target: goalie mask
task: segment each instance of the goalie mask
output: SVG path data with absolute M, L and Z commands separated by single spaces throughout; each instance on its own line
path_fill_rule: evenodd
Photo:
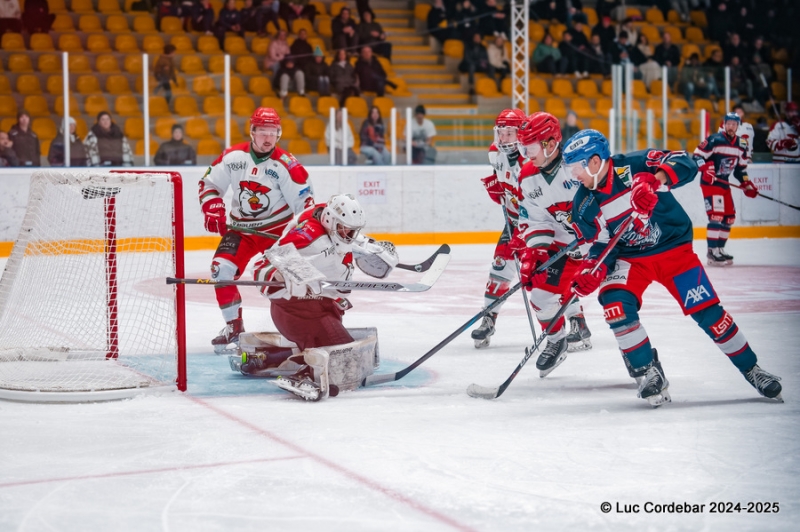
M 354 240 L 364 226 L 366 221 L 363 210 L 355 198 L 349 194 L 342 194 L 331 197 L 324 208 L 320 217 L 320 222 L 335 245 L 337 253 L 343 255 L 350 251 Z

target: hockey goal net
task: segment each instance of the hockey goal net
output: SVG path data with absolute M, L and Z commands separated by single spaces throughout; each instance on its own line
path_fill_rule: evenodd
M 184 301 L 182 285 L 167 286 L 165 277 L 183 277 L 183 223 L 181 178 L 179 174 L 89 171 L 79 172 L 52 170 L 35 172 L 31 177 L 29 199 L 22 226 L 0 281 L 0 399 L 53 402 L 119 399 L 144 391 L 186 389 Z

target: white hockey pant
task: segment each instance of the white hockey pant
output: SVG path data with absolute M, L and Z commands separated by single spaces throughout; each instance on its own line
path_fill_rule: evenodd
M 528 291 L 529 300 L 538 320 L 544 329 L 547 327 L 560 308 L 562 304 L 560 295 L 541 289 L 535 288 L 532 290 Z M 576 298 L 567 308 L 563 316 L 563 324 L 548 335 L 548 340 L 554 342 L 558 341 L 565 337 L 568 333 L 568 328 L 564 324 L 572 317 L 582 313 L 583 311 L 580 301 Z

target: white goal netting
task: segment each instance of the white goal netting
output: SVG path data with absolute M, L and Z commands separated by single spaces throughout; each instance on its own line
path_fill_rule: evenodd
M 183 288 L 165 285 L 165 277 L 182 275 L 182 221 L 180 217 L 180 178 L 177 174 L 50 171 L 35 172 L 31 179 L 29 200 L 23 224 L 0 282 L 0 398 L 41 401 L 88 400 L 125 397 L 143 390 L 176 386 L 183 342 L 182 321 L 177 314 L 183 310 L 177 299 Z

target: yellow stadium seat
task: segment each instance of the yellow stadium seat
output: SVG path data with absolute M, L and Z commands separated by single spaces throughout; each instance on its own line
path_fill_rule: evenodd
M 308 138 L 314 140 L 323 139 L 326 125 L 324 121 L 318 118 L 312 117 L 304 120 L 303 125 L 303 135 Z
M 25 51 L 26 49 L 25 43 L 22 35 L 18 33 L 5 33 L 0 40 L 0 48 L 6 51 Z
M 66 12 L 67 10 L 65 3 L 65 0 L 48 0 L 48 4 L 50 13 L 57 13 Z M 22 2 L 19 3 L 22 5 Z
M 91 116 L 95 116 L 101 112 L 110 112 L 110 107 L 105 97 L 101 95 L 89 95 L 84 101 L 84 109 L 85 113 Z
M 93 71 L 90 65 L 88 56 L 81 54 L 69 54 L 68 62 L 68 66 L 70 75 L 74 74 L 78 74 L 89 73 Z
M 320 1 L 316 0 L 313 0 L 308 2 L 308 4 L 313 6 L 317 9 L 316 10 L 317 15 L 325 15 L 327 14 L 325 2 Z
M 702 29 L 695 27 L 687 27 L 685 37 L 688 42 L 697 44 L 701 44 L 705 42 L 705 38 Z
M 485 97 L 498 97 L 503 95 L 498 91 L 496 83 L 494 79 L 486 78 L 478 78 L 475 83 L 475 92 L 479 95 Z
M 62 71 L 62 60 L 59 56 L 52 54 L 43 54 L 38 57 L 37 70 L 40 72 L 47 73 L 54 72 L 58 72 Z
M 781 101 L 787 99 L 787 90 L 785 84 L 777 81 L 775 81 L 770 84 L 771 91 L 774 98 Z
M 570 98 L 575 96 L 571 80 L 566 79 L 563 78 L 559 79 L 555 79 L 552 83 L 551 89 L 554 96 L 565 98 Z
M 167 140 L 171 139 L 172 135 L 172 126 L 178 122 L 174 118 L 168 117 L 162 117 L 156 119 L 155 126 L 155 135 L 162 139 Z
M 186 35 L 173 35 L 170 41 L 171 45 L 175 46 L 177 54 L 193 54 L 195 51 L 190 37 Z
M 347 1 L 333 1 L 330 5 L 330 14 L 333 18 L 340 14 L 342 8 L 347 7 Z
M 447 57 L 462 59 L 464 54 L 464 46 L 463 41 L 456 39 L 449 39 L 444 42 L 443 49 L 443 54 Z
M 98 12 L 106 14 L 112 14 L 121 12 L 120 6 L 118 0 L 99 0 L 98 5 Z
M 391 98 L 387 97 L 377 97 L 372 100 L 372 105 L 379 108 L 382 117 L 386 120 L 390 117 L 391 109 L 395 106 L 394 102 Z
M 528 103 L 528 114 L 541 111 L 541 109 L 538 100 L 534 99 L 530 99 Z
M 54 51 L 55 49 L 54 43 L 52 38 L 49 34 L 43 33 L 36 33 L 31 35 L 30 42 L 30 46 L 31 50 L 36 51 Z
M 200 56 L 196 55 L 185 55 L 181 58 L 180 65 L 180 71 L 189 75 L 197 75 L 206 74 L 206 71 Z
M 136 142 L 134 150 L 134 155 L 139 156 L 143 156 L 145 153 L 145 143 L 144 139 L 141 139 Z M 151 138 L 150 143 L 150 155 L 154 156 L 158 149 L 158 144 L 155 140 Z
M 73 52 L 83 52 L 83 47 L 79 35 L 70 33 L 60 34 L 58 41 L 58 48 L 60 51 Z
M 501 85 L 501 91 L 500 91 L 503 95 L 510 96 L 511 94 L 512 84 L 512 80 L 508 77 L 506 77 L 502 80 Z
M 72 0 L 70 4 L 71 11 L 77 13 L 93 13 L 95 12 L 92 0 Z
M 364 98 L 356 96 L 346 98 L 345 105 L 348 111 L 348 115 L 353 118 L 367 118 L 369 109 L 366 101 Z
M 51 29 L 56 32 L 70 32 L 75 30 L 72 17 L 64 12 L 57 14 Z
M 696 98 L 693 102 L 693 107 L 694 111 L 698 112 L 698 114 L 701 109 L 705 109 L 708 113 L 714 113 L 713 104 L 709 99 L 700 98 Z
M 664 24 L 664 19 L 662 11 L 656 8 L 650 8 L 645 13 L 645 18 L 646 22 L 656 25 L 657 24 Z
M 69 96 L 69 115 L 73 117 L 78 117 L 82 114 L 77 100 L 74 96 Z M 59 116 L 64 117 L 63 100 L 63 96 L 57 96 L 55 102 L 54 107 L 55 113 Z
M 10 54 L 8 58 L 8 68 L 10 72 L 20 73 L 33 72 L 33 67 L 30 55 L 26 54 Z
M 304 96 L 292 96 L 289 101 L 289 111 L 292 115 L 303 118 L 315 116 L 315 113 L 312 107 L 310 99 Z
M 315 50 L 318 46 L 322 52 L 326 54 L 326 46 L 324 40 L 318 37 L 311 37 L 307 39 L 309 44 Z M 386 59 L 381 56 L 374 56 L 380 59 Z
M 121 75 L 112 75 L 107 77 L 105 86 L 108 93 L 118 95 L 126 95 L 131 93 L 131 90 L 127 76 Z
M 563 24 L 551 24 L 548 29 L 548 31 L 555 41 L 561 42 L 563 34 L 568 28 Z
M 280 116 L 287 114 L 281 99 L 277 97 L 271 96 L 266 96 L 262 98 L 260 105 L 262 107 L 266 107 L 274 109 Z
M 233 99 L 231 110 L 235 116 L 250 117 L 256 108 L 255 103 L 249 96 L 238 96 Z
M 649 95 L 647 88 L 642 80 L 633 80 L 632 89 L 633 87 L 633 97 L 637 99 L 646 99 Z
M 29 95 L 31 96 L 26 96 L 23 102 L 23 108 L 29 112 L 32 117 L 45 117 L 50 116 L 50 112 L 46 98 L 41 95 Z
M 427 4 L 416 4 L 414 10 L 414 15 L 415 19 L 422 21 L 427 21 L 427 17 L 431 9 L 431 5 Z
M 662 116 L 662 100 L 660 99 L 653 98 L 646 101 L 646 110 L 652 110 L 655 116 Z
M 171 34 L 181 34 L 184 32 L 181 19 L 177 17 L 173 16 L 166 16 L 161 19 L 161 32 Z
M 254 54 L 259 56 L 263 56 L 267 53 L 270 41 L 269 37 L 256 37 L 251 40 L 250 51 Z
M 289 152 L 296 156 L 301 155 L 308 155 L 313 153 L 312 149 L 308 141 L 304 139 L 293 139 L 289 141 L 288 148 Z
M 241 78 L 235 75 L 231 75 L 230 80 L 230 92 L 231 96 L 243 96 L 247 95 L 247 91 L 245 89 Z
M 329 110 L 331 107 L 335 109 L 339 109 L 339 101 L 335 98 L 331 96 L 323 96 L 318 98 L 317 105 L 317 113 L 327 118 L 330 112 Z
M 318 141 L 317 146 L 317 154 L 326 155 L 328 154 L 328 150 L 324 137 Z
M 610 80 L 604 80 L 601 85 L 601 91 L 602 95 L 610 97 L 612 96 L 613 86 L 612 81 Z
M 659 30 L 655 26 L 648 24 L 642 25 L 639 30 L 641 34 L 645 35 L 649 41 L 652 47 L 660 43 L 662 39 Z
M 171 116 L 172 114 L 166 101 L 166 99 L 162 96 L 151 96 L 149 99 L 149 113 L 151 117 L 162 117 Z
M 587 17 L 589 26 L 593 27 L 597 24 L 599 19 L 597 14 L 596 9 L 589 7 L 584 6 L 582 10 Z
M 235 65 L 235 71 L 240 74 L 248 76 L 260 76 L 261 74 L 258 63 L 253 56 L 248 55 L 246 56 L 240 56 L 236 58 Z
M 126 55 L 124 61 L 124 68 L 125 72 L 139 76 L 141 76 L 143 68 L 142 56 L 138 54 L 132 55 Z
M 10 83 L 8 77 L 0 77 L 0 94 L 11 94 L 12 92 Z
M 134 33 L 140 34 L 145 33 L 156 33 L 157 31 L 155 25 L 154 17 L 151 15 L 138 15 L 134 18 L 133 25 L 133 29 Z
M 191 96 L 177 96 L 174 101 L 174 105 L 175 113 L 181 116 L 195 116 L 200 114 L 195 98 Z
M 713 44 L 712 45 L 706 46 L 703 51 L 704 60 L 705 59 L 709 59 L 714 52 L 718 50 L 721 51 L 721 47 L 717 45 Z
M 197 95 L 202 96 L 207 96 L 216 95 L 218 92 L 213 78 L 209 76 L 198 76 L 193 79 L 192 84 L 192 92 Z
M 589 128 L 596 130 L 602 133 L 607 136 L 609 135 L 609 125 L 607 120 L 596 119 L 592 119 L 589 123 Z
M 687 101 L 683 98 L 671 98 L 669 101 L 669 109 L 671 113 L 689 113 L 689 105 Z
M 316 36 L 316 33 L 311 22 L 307 19 L 297 18 L 292 21 L 291 30 L 291 34 L 299 34 L 300 30 L 305 29 L 308 37 Z
M 95 71 L 102 73 L 119 73 L 120 71 L 119 63 L 116 55 L 109 54 L 105 54 L 97 57 L 95 64 Z
M 678 12 L 673 9 L 672 9 L 668 11 L 667 16 L 667 21 L 669 24 L 673 24 L 677 25 L 682 24 L 682 21 Z
M 197 44 L 197 49 L 199 53 L 205 54 L 209 54 L 220 53 L 219 43 L 216 37 L 212 36 L 205 35 L 198 37 Z
M 244 138 L 238 125 L 235 120 L 231 119 L 229 122 L 230 124 L 230 133 L 231 143 L 236 143 L 242 141 Z M 225 129 L 224 131 L 225 123 L 224 118 L 218 118 L 215 123 L 215 127 L 214 129 L 216 136 L 224 140 L 225 136 Z
M 128 95 L 117 96 L 115 103 L 115 114 L 122 117 L 140 117 L 142 113 L 139 107 L 136 97 Z
M 317 30 L 318 34 L 324 37 L 332 37 L 332 18 L 329 16 L 319 16 L 315 19 L 317 22 Z
M 159 54 L 163 53 L 165 43 L 163 39 L 160 35 L 146 35 L 143 40 L 143 44 L 142 47 L 143 51 L 149 54 Z
M 545 80 L 537 77 L 535 78 L 529 78 L 529 91 L 530 95 L 538 98 L 542 98 L 551 97 L 552 95 L 549 89 Z
M 228 35 L 224 41 L 224 48 L 225 52 L 231 55 L 241 55 L 250 53 L 247 47 L 245 39 L 241 37 L 237 36 L 232 36 Z
M 663 89 L 663 84 L 661 80 L 653 80 L 650 85 L 650 94 L 654 97 L 661 98 Z M 667 91 L 668 97 L 672 95 L 671 87 L 667 86 Z
M 135 53 L 139 53 L 140 51 L 136 37 L 134 35 L 126 34 L 116 35 L 114 46 L 115 50 L 121 53 L 130 54 Z
M 51 140 L 56 137 L 58 133 L 58 129 L 52 119 L 48 117 L 41 117 L 39 118 L 34 118 L 31 125 L 31 129 L 42 141 Z
M 251 77 L 248 84 L 248 91 L 255 96 L 275 96 L 269 78 L 263 77 Z
M 701 10 L 694 10 L 690 12 L 690 19 L 695 26 L 702 28 L 707 27 L 708 23 L 707 24 L 707 19 L 705 11 Z
M 18 111 L 16 100 L 13 96 L 0 95 L 0 116 L 13 117 L 16 121 L 16 115 Z M 6 131 L 8 129 L 3 129 Z
M 98 77 L 95 75 L 82 75 L 77 78 L 76 85 L 77 92 L 80 94 L 93 94 L 102 92 L 100 86 Z
M 586 98 L 595 98 L 599 97 L 599 93 L 596 82 L 591 79 L 582 79 L 577 82 L 577 89 L 576 87 L 577 94 Z
M 197 155 L 202 156 L 207 156 L 211 155 L 215 156 L 219 155 L 222 151 L 222 147 L 218 141 L 214 139 L 203 139 L 198 142 L 197 149 Z
M 535 21 L 529 21 L 529 40 L 534 43 L 538 43 L 542 41 L 544 37 L 545 33 L 545 29 L 543 25 Z
M 560 119 L 566 118 L 567 113 L 567 109 L 565 105 L 564 100 L 560 98 L 547 98 L 545 102 L 545 106 L 544 111 L 553 115 Z
M 670 151 L 682 151 L 684 148 L 681 142 L 676 139 L 670 138 L 671 139 L 667 139 L 667 149 Z
M 225 70 L 224 63 L 224 55 L 216 54 L 209 57 L 208 65 L 209 65 L 208 69 L 210 73 L 215 74 L 223 74 Z
M 59 74 L 47 76 L 46 85 L 46 91 L 48 94 L 55 95 L 63 94 L 63 76 Z
M 288 118 L 282 118 L 281 123 L 282 135 L 282 139 L 290 140 L 295 139 L 300 137 L 298 129 L 297 124 L 294 119 Z
M 207 120 L 202 118 L 191 118 L 187 120 L 184 130 L 185 129 L 186 136 L 192 139 L 203 139 L 212 137 Z
M 673 26 L 665 26 L 662 31 L 669 33 L 672 38 L 672 42 L 680 46 L 684 42 L 684 38 L 682 33 L 679 27 Z
M 78 28 L 80 32 L 87 33 L 99 32 L 104 31 L 99 17 L 93 14 L 91 15 L 81 15 L 78 22 Z
M 17 79 L 16 87 L 19 94 L 41 94 L 42 92 L 40 82 L 38 77 L 32 74 L 22 74 Z
M 578 118 L 585 119 L 590 119 L 595 117 L 596 115 L 588 99 L 580 97 L 574 98 L 571 102 L 570 109 L 576 114 Z
M 106 31 L 113 34 L 125 33 L 130 31 L 127 18 L 123 15 L 114 14 L 107 17 L 106 22 Z
M 99 34 L 94 34 L 87 37 L 87 51 L 94 53 L 106 53 L 111 52 L 111 47 L 108 39 L 105 35 Z
M 219 96 L 209 96 L 204 98 L 203 105 L 203 114 L 211 116 L 222 115 L 224 114 L 224 99 Z

